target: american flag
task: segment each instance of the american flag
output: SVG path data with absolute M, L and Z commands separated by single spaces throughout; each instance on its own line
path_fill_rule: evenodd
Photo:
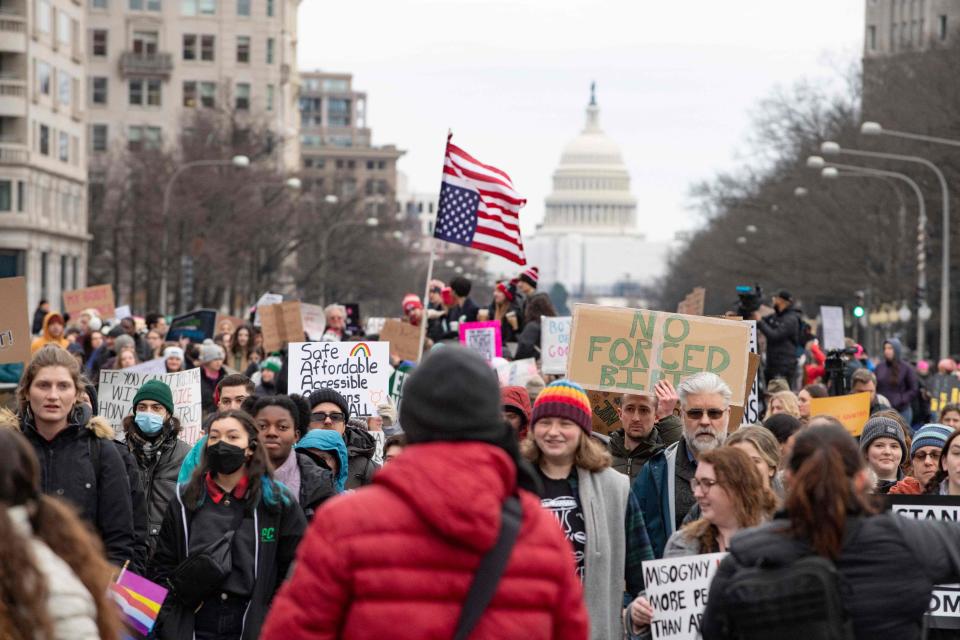
M 481 163 L 453 144 L 448 139 L 434 236 L 439 239 L 495 254 L 521 265 L 526 264 L 519 224 L 519 210 L 527 202 L 515 190 L 509 176 L 499 169 Z

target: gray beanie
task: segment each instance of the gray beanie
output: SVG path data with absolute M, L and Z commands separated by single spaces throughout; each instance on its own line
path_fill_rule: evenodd
M 199 348 L 199 361 L 202 365 L 219 359 L 222 360 L 225 358 L 223 348 L 215 343 L 210 339 L 205 339 Z
M 897 441 L 902 451 L 902 455 L 901 462 L 907 460 L 909 456 L 906 446 L 904 434 L 903 430 L 898 422 L 892 418 L 879 416 L 874 416 L 869 419 L 865 425 L 860 437 L 860 450 L 865 455 L 871 443 L 875 440 L 882 437 L 890 438 Z
M 124 349 L 131 348 L 135 348 L 135 341 L 130 335 L 125 334 L 116 337 L 114 343 L 114 351 L 118 353 Z

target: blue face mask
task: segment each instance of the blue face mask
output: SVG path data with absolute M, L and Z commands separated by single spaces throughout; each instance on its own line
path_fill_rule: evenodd
M 141 432 L 147 435 L 153 435 L 161 431 L 163 424 L 163 416 L 150 412 L 138 412 L 135 416 L 135 422 Z

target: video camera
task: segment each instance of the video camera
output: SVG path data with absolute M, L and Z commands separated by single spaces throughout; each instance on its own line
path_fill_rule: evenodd
M 857 347 L 849 347 L 842 349 L 835 349 L 827 351 L 824 366 L 825 371 L 824 376 L 824 380 L 830 395 L 835 396 L 845 395 L 850 392 L 845 374 L 844 376 L 845 363 L 844 356 L 854 356 L 857 352 Z
M 759 284 L 756 284 L 752 287 L 745 285 L 740 285 L 736 287 L 738 299 L 738 305 L 736 309 L 736 314 L 745 319 L 750 317 L 754 312 L 758 311 L 762 304 L 763 298 L 762 290 Z

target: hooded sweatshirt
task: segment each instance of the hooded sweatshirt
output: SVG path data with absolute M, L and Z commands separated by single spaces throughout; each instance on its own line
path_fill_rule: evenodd
M 898 339 L 892 338 L 884 342 L 884 346 L 890 344 L 895 352 L 893 361 L 882 361 L 876 368 L 875 373 L 877 380 L 877 393 L 887 398 L 893 408 L 902 411 L 909 407 L 919 392 L 919 386 L 917 378 L 912 366 L 902 359 L 902 344 Z M 895 380 L 892 380 L 892 370 L 896 364 L 898 369 Z
M 511 410 L 521 416 L 523 420 L 517 435 L 521 441 L 525 438 L 530 426 L 531 415 L 532 411 L 530 403 L 529 395 L 525 387 L 521 386 L 506 386 L 501 389 L 501 402 L 504 408 Z
M 49 325 L 53 318 L 57 318 L 62 326 L 65 324 L 61 315 L 56 312 L 50 312 L 45 315 L 43 320 L 41 336 L 33 340 L 31 344 L 31 354 L 34 354 L 46 345 L 51 344 L 67 349 L 69 342 L 63 335 L 63 330 L 59 339 L 50 334 Z

